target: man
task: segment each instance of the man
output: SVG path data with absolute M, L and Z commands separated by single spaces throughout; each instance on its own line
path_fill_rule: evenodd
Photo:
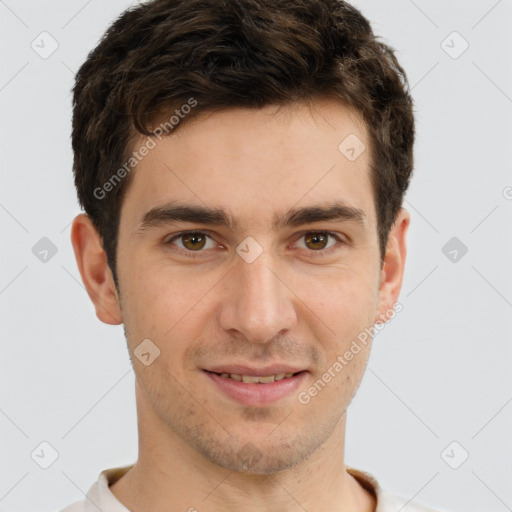
M 74 219 L 71 238 L 81 276 L 101 322 L 123 325 L 135 374 L 140 456 L 134 465 L 104 470 L 84 501 L 70 506 L 65 511 L 141 512 L 262 510 L 271 511 L 418 512 L 432 510 L 385 492 L 371 475 L 344 465 L 346 412 L 362 378 L 371 349 L 372 332 L 395 315 L 404 270 L 409 213 L 401 207 L 413 167 L 414 118 L 406 77 L 391 48 L 376 40 L 367 20 L 348 3 L 331 0 L 156 0 L 122 13 L 79 70 L 74 90 L 73 141 L 75 181 L 83 213 Z

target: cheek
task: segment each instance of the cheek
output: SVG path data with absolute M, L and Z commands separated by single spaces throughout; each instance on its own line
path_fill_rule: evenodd
M 378 303 L 378 279 L 367 272 L 350 270 L 343 268 L 324 276 L 314 279 L 308 279 L 301 285 L 307 298 L 306 303 L 334 331 L 339 335 L 372 325 Z
M 347 404 L 352 399 L 364 373 L 370 352 L 371 340 L 369 329 L 373 326 L 378 296 L 377 291 L 377 281 L 373 282 L 364 274 L 345 271 L 333 277 L 332 281 L 311 288 L 310 301 L 308 305 L 321 321 L 315 320 L 317 325 L 328 325 L 330 334 L 325 336 L 325 327 L 321 328 L 324 335 L 317 334 L 322 343 L 324 354 L 322 363 L 317 370 L 321 373 L 315 377 L 329 382 L 329 391 L 322 393 L 324 400 L 341 400 L 339 404 Z M 326 376 L 324 372 L 330 372 Z
M 166 317 L 171 321 L 188 302 L 193 293 L 194 287 L 183 282 L 183 277 L 174 269 L 160 259 L 156 260 L 155 255 L 148 252 L 142 252 L 124 266 L 126 293 L 131 314 L 136 314 L 137 320 L 147 323 L 148 320 Z
M 170 363 L 179 361 L 180 356 L 193 341 L 198 339 L 208 320 L 213 293 L 209 295 L 208 291 L 212 289 L 216 281 L 209 278 L 187 277 L 187 273 L 179 272 L 165 265 L 151 265 L 140 265 L 137 270 L 132 272 L 133 277 L 126 280 L 126 285 L 122 292 L 127 299 L 123 301 L 123 316 L 132 350 L 144 339 L 149 338 L 160 348 L 162 359 Z

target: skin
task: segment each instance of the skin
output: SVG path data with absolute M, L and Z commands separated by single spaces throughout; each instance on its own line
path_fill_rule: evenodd
M 407 210 L 400 210 L 390 233 L 383 267 L 379 255 L 376 213 L 369 176 L 370 142 L 362 119 L 340 101 L 319 98 L 309 107 L 302 103 L 279 109 L 274 106 L 256 110 L 234 109 L 201 115 L 158 143 L 137 166 L 121 210 L 118 255 L 119 294 L 116 289 L 97 233 L 86 214 L 77 215 L 72 226 L 72 241 L 80 273 L 100 320 L 108 324 L 123 324 L 135 373 L 139 437 L 139 458 L 133 469 L 110 487 L 115 496 L 133 512 L 181 510 L 216 511 L 254 510 L 259 511 L 319 511 L 374 512 L 376 500 L 347 472 L 344 460 L 346 411 L 360 383 L 371 349 L 371 341 L 307 404 L 300 403 L 295 392 L 273 404 L 247 407 L 225 396 L 202 370 L 209 365 L 227 363 L 253 365 L 288 363 L 309 371 L 298 392 L 308 390 L 365 329 L 382 322 L 399 297 L 406 256 L 406 236 L 410 220 Z M 149 209 L 171 202 L 222 209 L 237 218 L 235 229 L 192 222 L 172 222 L 140 231 L 140 219 Z M 364 211 L 364 222 L 333 220 L 272 229 L 273 215 L 282 215 L 289 209 L 340 201 Z M 337 148 L 348 134 L 356 134 L 368 148 L 352 163 Z M 238 245 L 250 235 L 264 250 L 254 262 L 248 263 L 235 252 Z M 147 367 L 133 353 L 144 339 L 151 339 L 161 354 Z M 204 230 L 210 237 L 202 248 L 174 236 L 185 230 Z M 328 236 L 325 249 L 310 241 L 308 229 L 336 234 L 344 243 Z M 244 447 L 257 455 L 250 464 L 240 456 Z

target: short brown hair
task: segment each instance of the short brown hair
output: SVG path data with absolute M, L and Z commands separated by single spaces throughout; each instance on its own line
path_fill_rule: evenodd
M 368 21 L 356 8 L 341 0 L 154 0 L 125 11 L 112 25 L 78 71 L 73 91 L 73 120 L 72 143 L 74 154 L 73 168 L 79 203 L 92 220 L 101 238 L 116 285 L 116 251 L 122 199 L 131 181 L 132 173 L 122 173 L 123 179 L 109 187 L 108 197 L 98 197 L 98 191 L 129 158 L 131 137 L 138 134 L 155 136 L 149 125 L 165 112 L 171 112 L 194 99 L 196 104 L 173 130 L 202 112 L 225 110 L 234 107 L 261 108 L 270 104 L 284 105 L 320 97 L 335 96 L 356 109 L 362 116 L 369 130 L 371 150 L 371 178 L 377 217 L 380 254 L 383 259 L 389 233 L 408 187 L 413 167 L 414 122 L 413 105 L 405 72 L 399 64 L 392 48 L 375 37 Z

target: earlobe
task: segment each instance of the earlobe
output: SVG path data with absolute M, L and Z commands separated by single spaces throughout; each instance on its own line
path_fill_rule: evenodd
M 71 239 L 79 271 L 86 290 L 95 307 L 97 317 L 106 324 L 117 325 L 123 322 L 116 289 L 110 269 L 107 262 L 107 257 L 102 245 L 100 236 L 90 218 L 85 214 L 79 214 L 73 221 L 71 232 Z
M 383 266 L 381 272 L 379 295 L 379 300 L 375 322 L 378 324 L 385 323 L 388 319 L 393 317 L 393 311 L 394 305 L 398 300 L 402 284 L 407 251 L 407 245 L 406 240 L 408 229 L 410 222 L 410 215 L 408 211 L 402 208 L 397 214 L 395 221 L 388 237 L 388 241 Z

